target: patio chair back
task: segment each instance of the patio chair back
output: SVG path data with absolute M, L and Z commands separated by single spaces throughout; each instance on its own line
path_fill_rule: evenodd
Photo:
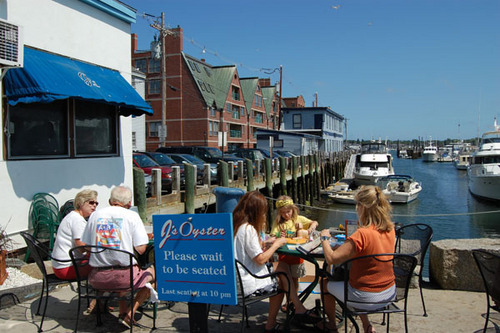
M 427 314 L 422 290 L 423 278 L 423 272 L 426 253 L 433 237 L 433 229 L 429 225 L 421 223 L 414 224 L 409 224 L 396 229 L 396 241 L 395 252 L 398 253 L 413 255 L 417 260 L 417 265 L 415 274 L 417 274 L 422 304 L 424 312 L 423 316 L 427 316 Z
M 346 261 L 340 265 L 341 269 L 344 273 L 344 300 L 336 298 L 341 307 L 343 312 L 345 332 L 348 331 L 346 318 L 352 322 L 357 332 L 359 332 L 359 327 L 353 317 L 362 314 L 367 314 L 378 313 L 387 314 L 387 332 L 389 332 L 390 324 L 390 313 L 404 312 L 405 332 L 408 332 L 407 321 L 407 302 L 408 292 L 412 275 L 417 263 L 417 259 L 410 255 L 395 253 L 388 254 L 378 254 L 356 257 Z M 364 261 L 364 264 L 376 262 L 388 266 L 384 274 L 389 278 L 394 277 L 396 286 L 396 293 L 392 301 L 388 302 L 386 301 L 380 302 L 372 300 L 361 301 L 353 299 L 349 292 L 349 277 L 351 265 Z M 403 305 L 401 308 L 395 304 L 401 301 Z M 364 309 L 368 306 L 370 310 Z
M 42 289 L 38 306 L 36 314 L 39 315 L 40 313 L 40 307 L 42 303 L 43 297 L 45 291 L 45 303 L 42 316 L 41 322 L 38 331 L 41 332 L 42 330 L 44 320 L 47 307 L 49 293 L 49 289 L 50 285 L 56 285 L 66 283 L 69 281 L 57 278 L 54 274 L 48 274 L 47 270 L 45 266 L 44 261 L 45 260 L 53 259 L 62 262 L 67 262 L 67 260 L 58 260 L 55 258 L 51 257 L 49 249 L 41 242 L 36 238 L 30 234 L 26 232 L 21 232 L 21 235 L 24 239 L 27 245 L 29 252 L 31 256 L 34 260 L 41 272 L 43 276 Z
M 241 271 L 244 271 L 257 279 L 262 279 L 269 278 L 275 279 L 279 277 L 288 280 L 287 285 L 291 285 L 287 275 L 283 272 L 270 272 L 269 274 L 261 275 L 255 275 L 241 262 L 235 258 L 235 262 L 237 277 L 237 290 L 238 306 L 242 308 L 241 332 L 250 327 L 248 312 L 248 306 L 282 293 L 286 294 L 286 299 L 289 300 L 289 291 L 286 291 L 279 289 L 273 292 L 267 293 L 260 295 L 255 295 L 245 296 L 245 291 L 243 283 L 241 281 Z M 285 326 L 288 326 L 290 315 L 290 309 L 287 308 Z M 221 318 L 224 305 L 221 305 L 219 315 L 218 321 L 221 322 Z
M 473 250 L 472 253 L 481 274 L 484 284 L 487 300 L 487 312 L 485 318 L 485 324 L 483 332 L 487 331 L 488 322 L 490 317 L 490 310 L 492 309 L 500 312 L 500 256 L 494 253 L 483 250 Z
M 78 288 L 78 309 L 75 326 L 75 332 L 77 332 L 79 319 L 81 299 L 86 298 L 97 299 L 97 326 L 102 326 L 101 312 L 105 309 L 100 309 L 100 299 L 106 302 L 112 299 L 120 301 L 121 300 L 126 301 L 132 309 L 136 293 L 141 289 L 134 288 L 134 275 L 133 271 L 135 263 L 138 261 L 135 255 L 129 252 L 119 249 L 101 246 L 88 245 L 72 248 L 69 253 L 77 276 Z M 88 258 L 95 255 L 102 255 L 108 258 L 114 258 L 109 260 L 111 266 L 101 267 L 98 269 L 116 269 L 116 265 L 123 266 L 123 268 L 128 268 L 129 274 L 129 283 L 122 287 L 118 287 L 102 289 L 91 286 L 87 283 L 87 277 L 81 276 L 80 272 L 82 267 L 88 265 Z M 156 303 L 153 310 L 153 329 L 156 329 Z M 130 332 L 132 333 L 134 325 L 130 325 Z M 81 253 L 87 253 L 89 256 L 82 256 Z M 129 263 L 125 267 L 122 263 Z

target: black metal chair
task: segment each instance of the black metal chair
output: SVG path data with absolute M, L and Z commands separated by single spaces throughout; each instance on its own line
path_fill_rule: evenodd
M 245 293 L 243 283 L 241 283 L 241 275 L 239 267 L 245 271 L 253 277 L 257 279 L 274 278 L 281 276 L 287 280 L 290 286 L 290 282 L 286 273 L 282 272 L 270 272 L 269 274 L 261 275 L 256 275 L 249 271 L 249 269 L 242 263 L 239 260 L 235 259 L 236 270 L 237 278 L 237 289 L 238 306 L 242 308 L 241 332 L 244 332 L 245 328 L 249 328 L 248 306 L 264 300 L 282 293 L 286 294 L 286 299 L 289 299 L 289 291 L 279 289 L 273 292 L 267 293 L 260 295 L 253 295 L 244 297 Z M 286 314 L 285 328 L 287 328 L 289 322 L 291 309 L 287 309 Z M 223 310 L 224 305 L 221 305 L 218 320 L 220 323 Z
M 425 256 L 433 236 L 433 229 L 429 225 L 420 223 L 401 226 L 403 227 L 396 229 L 396 241 L 395 252 L 398 253 L 413 255 L 417 260 L 417 266 L 415 274 L 417 274 L 421 298 L 424 312 L 423 316 L 427 316 L 422 287 L 423 279 L 423 272 Z
M 478 267 L 483 280 L 487 298 L 487 312 L 485 316 L 485 324 L 483 332 L 487 332 L 488 323 L 490 319 L 490 311 L 493 310 L 500 312 L 500 256 L 491 252 L 483 250 L 473 250 L 472 253 Z
M 344 301 L 335 298 L 342 308 L 342 314 L 344 321 L 345 332 L 348 332 L 347 318 L 351 321 L 357 333 L 359 333 L 359 327 L 354 317 L 360 315 L 365 315 L 377 313 L 387 314 L 387 332 L 389 332 L 390 326 L 390 313 L 404 313 L 405 332 L 408 332 L 407 319 L 407 300 L 409 287 L 412 275 L 417 263 L 417 259 L 410 255 L 393 253 L 387 254 L 377 254 L 357 257 L 346 261 L 339 266 L 343 272 L 344 276 Z M 393 274 L 395 278 L 396 288 L 396 294 L 390 303 L 369 301 L 363 302 L 352 300 L 348 292 L 350 267 L 357 261 L 377 261 L 381 264 L 389 264 L 393 267 L 387 270 L 387 274 Z M 365 305 L 374 305 L 378 304 L 381 306 L 371 310 L 365 310 L 359 308 Z M 396 303 L 403 301 L 403 306 L 399 307 Z
M 42 332 L 43 324 L 47 308 L 49 292 L 49 287 L 62 284 L 72 282 L 69 280 L 63 280 L 56 277 L 55 274 L 48 274 L 47 270 L 43 261 L 51 259 L 62 262 L 67 262 L 71 260 L 58 260 L 50 255 L 49 250 L 45 245 L 29 233 L 25 232 L 21 232 L 21 235 L 24 239 L 30 252 L 30 255 L 34 260 L 41 272 L 43 276 L 42 289 L 36 313 L 36 315 L 40 315 L 40 309 L 42 302 L 44 294 L 45 292 L 45 304 L 43 310 L 42 317 L 39 328 L 38 332 Z
M 78 307 L 74 333 L 77 332 L 80 312 L 81 300 L 84 298 L 96 299 L 96 304 L 97 310 L 96 314 L 97 320 L 97 327 L 102 325 L 101 313 L 105 310 L 100 308 L 101 299 L 105 305 L 109 300 L 127 301 L 131 309 L 133 307 L 135 295 L 141 289 L 134 289 L 133 266 L 139 262 L 134 254 L 123 250 L 100 246 L 86 245 L 72 248 L 69 253 L 77 275 L 78 299 Z M 104 289 L 99 289 L 94 286 L 88 289 L 87 277 L 80 276 L 79 272 L 79 268 L 88 264 L 88 258 L 79 255 L 86 251 L 91 257 L 94 255 L 103 255 L 111 259 L 109 269 L 114 269 L 117 265 L 125 268 L 129 267 L 130 277 L 129 284 L 125 287 L 120 288 Z M 152 330 L 156 329 L 156 321 L 157 307 L 154 303 L 152 316 L 146 315 L 154 320 Z M 130 324 L 130 332 L 133 333 L 134 324 Z M 125 261 L 129 265 L 122 266 Z

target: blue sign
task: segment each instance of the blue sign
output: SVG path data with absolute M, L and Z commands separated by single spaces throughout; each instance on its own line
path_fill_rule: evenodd
M 183 302 L 236 305 L 237 299 L 234 249 L 233 240 L 232 213 L 218 213 L 216 214 L 188 214 L 166 215 L 153 215 L 153 224 L 157 289 L 160 300 Z

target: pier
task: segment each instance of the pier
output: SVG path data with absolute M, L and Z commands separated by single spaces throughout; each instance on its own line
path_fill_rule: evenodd
M 218 165 L 217 183 L 213 184 L 210 178 L 209 165 L 205 165 L 203 184 L 196 184 L 196 167 L 188 164 L 184 168 L 185 183 L 183 191 L 180 185 L 180 171 L 178 167 L 174 167 L 172 193 L 165 195 L 161 195 L 160 180 L 161 175 L 160 170 L 153 172 L 153 196 L 146 199 L 144 180 L 144 176 L 141 170 L 134 170 L 135 188 L 136 195 L 135 200 L 139 213 L 144 221 L 151 222 L 153 214 L 171 214 L 192 213 L 205 211 L 216 202 L 216 197 L 213 193 L 213 188 L 218 186 L 238 188 L 248 191 L 258 190 L 268 197 L 276 198 L 280 195 L 289 195 L 296 202 L 302 204 L 310 203 L 315 199 L 319 199 L 321 189 L 325 189 L 331 183 L 342 178 L 346 165 L 350 158 L 350 152 L 336 152 L 332 153 L 319 153 L 312 155 L 300 156 L 289 158 L 282 157 L 253 162 L 248 159 L 241 161 L 236 166 L 231 162 L 220 161 Z

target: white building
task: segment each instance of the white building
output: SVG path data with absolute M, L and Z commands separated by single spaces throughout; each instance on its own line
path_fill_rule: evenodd
M 135 9 L 113 0 L 1 0 L 0 5 L 0 20 L 21 26 L 20 35 L 24 44 L 23 68 L 7 69 L 2 65 L 2 87 L 7 99 L 2 101 L 2 125 L 0 167 L 0 223 L 15 240 L 18 248 L 26 246 L 18 235 L 22 231 L 29 229 L 28 214 L 32 196 L 38 192 L 52 193 L 61 205 L 82 189 L 90 188 L 98 191 L 99 208 L 106 207 L 111 188 L 121 184 L 133 188 L 132 161 L 132 123 L 130 114 L 140 114 L 153 112 L 149 106 L 131 87 L 131 25 L 136 19 Z M 0 33 L 4 43 L 8 34 Z

